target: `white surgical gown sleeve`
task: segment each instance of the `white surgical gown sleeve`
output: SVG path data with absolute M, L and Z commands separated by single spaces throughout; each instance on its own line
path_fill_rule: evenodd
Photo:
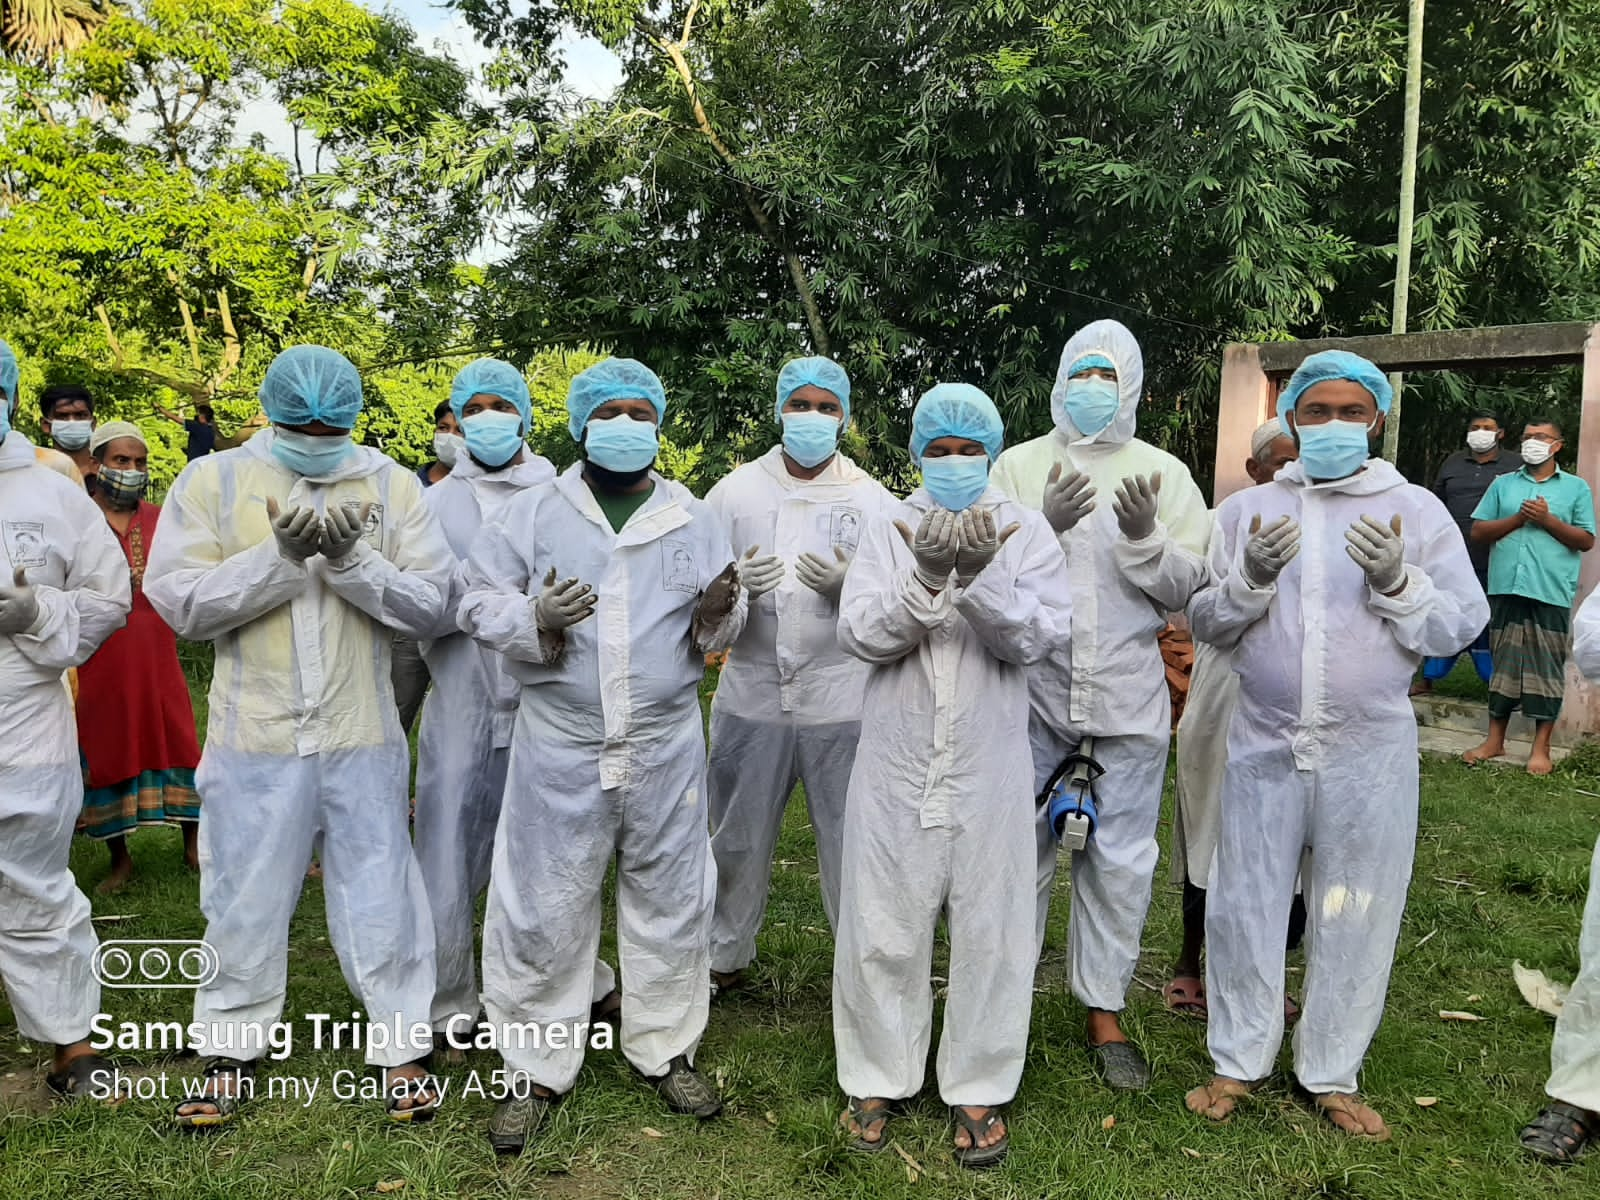
M 1029 513 L 1020 530 L 1003 546 L 1000 555 L 956 596 L 954 605 L 992 656 L 1017 665 L 1037 664 L 1069 642 L 1071 621 L 1070 584 L 1066 562 L 1056 537 L 1042 517 Z
M 839 645 L 852 655 L 870 664 L 889 665 L 914 652 L 929 632 L 951 617 L 954 611 L 951 586 L 934 595 L 915 577 L 909 550 L 905 551 L 906 562 L 900 562 L 896 548 L 905 545 L 893 522 L 887 517 L 868 522 L 857 554 L 846 576 L 838 626 Z
M 1252 587 L 1243 577 L 1237 538 L 1237 517 L 1232 512 L 1218 516 L 1209 551 L 1208 582 L 1194 595 L 1187 609 L 1194 638 L 1224 649 L 1235 647 L 1247 629 L 1266 614 L 1277 591 L 1276 584 L 1263 588 Z
M 703 654 L 719 653 L 732 647 L 743 631 L 748 617 L 749 593 L 745 587 L 739 586 L 735 606 L 716 627 L 703 627 L 697 616 L 692 620 L 692 639 L 695 650 Z M 709 519 L 704 522 L 705 538 L 709 545 L 706 553 L 699 558 L 701 565 L 700 592 L 701 596 L 728 564 L 735 561 L 732 545 L 722 519 L 714 509 L 708 512 Z
M 1388 622 L 1397 641 L 1410 652 L 1425 657 L 1449 657 L 1469 645 L 1489 622 L 1489 606 L 1456 525 L 1446 519 L 1440 505 L 1440 519 L 1423 531 L 1420 560 L 1406 563 L 1406 585 L 1397 596 L 1385 596 L 1369 588 L 1368 607 Z
M 410 475 L 401 473 L 390 490 L 390 498 L 399 511 L 383 531 L 386 553 L 377 551 L 364 540 L 356 543 L 356 551 L 337 564 L 324 558 L 319 560 L 325 582 L 335 593 L 379 623 L 412 638 L 432 637 L 444 607 L 451 573 L 456 561 L 440 524 L 423 500 L 420 484 Z
M 1573 628 L 1573 659 L 1579 670 L 1589 681 L 1600 683 L 1600 588 L 1596 588 L 1581 606 L 1575 618 Z
M 1163 612 L 1182 612 L 1196 591 L 1204 585 L 1207 577 L 1205 556 L 1211 521 L 1204 497 L 1187 472 L 1173 477 L 1169 471 L 1158 494 L 1158 520 L 1152 535 L 1135 542 L 1119 536 L 1114 547 L 1114 559 L 1128 581 L 1141 590 Z
M 253 621 L 288 602 L 306 586 L 309 577 L 305 566 L 282 557 L 270 532 L 263 542 L 225 558 L 216 516 L 191 492 L 200 473 L 190 470 L 181 475 L 169 491 L 147 563 L 143 589 L 152 606 L 181 639 L 209 642 Z
M 534 618 L 534 605 L 527 592 L 530 582 L 530 566 L 510 540 L 507 527 L 499 524 L 484 527 L 474 541 L 464 570 L 463 595 L 457 614 L 458 627 L 484 645 L 515 660 L 538 664 L 551 664 L 565 648 L 565 638 L 541 637 Z M 514 505 L 512 512 L 524 511 L 521 505 Z
M 104 520 L 96 520 L 94 526 L 82 532 L 62 587 L 33 585 L 40 613 L 28 631 L 13 636 L 14 647 L 24 656 L 46 670 L 65 670 L 83 664 L 107 638 L 124 624 L 132 603 L 128 561 Z

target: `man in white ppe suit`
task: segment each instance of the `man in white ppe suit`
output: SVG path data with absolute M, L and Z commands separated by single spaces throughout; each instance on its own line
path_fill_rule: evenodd
M 447 1061 L 458 1061 L 471 1044 L 479 1006 L 474 931 L 476 901 L 487 886 L 520 687 L 505 671 L 501 656 L 461 632 L 456 622 L 462 575 L 457 571 L 436 636 L 423 644 L 423 655 L 433 682 L 423 709 L 418 748 L 415 848 L 426 886 L 435 935 L 437 982 L 431 1016 L 437 1044 L 444 1042 Z M 532 421 L 530 392 L 522 373 L 509 363 L 485 358 L 466 365 L 453 380 L 449 402 L 466 441 L 449 474 L 423 493 L 427 504 L 439 520 L 457 560 L 464 564 L 481 527 L 497 522 L 511 501 L 531 488 L 554 480 L 555 468 L 525 445 Z M 610 967 L 596 961 L 596 1016 L 610 1017 L 621 1004 Z
M 152 605 L 182 638 L 215 643 L 210 719 L 196 782 L 204 803 L 200 832 L 201 902 L 220 972 L 195 993 L 194 1017 L 206 1063 L 206 1099 L 180 1103 L 174 1116 L 181 1127 L 208 1127 L 228 1121 L 252 1088 L 262 1029 L 282 1015 L 288 958 L 288 930 L 314 846 L 319 846 L 330 940 L 369 1022 L 364 1032 L 367 1063 L 384 1069 L 387 1111 L 397 1121 L 431 1115 L 441 1096 L 425 1065 L 434 975 L 432 924 L 407 825 L 408 753 L 392 690 L 389 655 L 394 632 L 426 637 L 440 621 L 453 555 L 413 473 L 349 437 L 363 404 L 360 375 L 345 357 L 321 346 L 297 346 L 280 353 L 263 378 L 259 396 L 271 427 L 238 448 L 197 459 L 184 470 L 168 494 L 143 583 Z
M 1229 735 L 1220 829 L 1207 906 L 1209 1046 L 1217 1075 L 1187 1097 L 1191 1110 L 1221 1121 L 1274 1068 L 1284 1031 L 1284 934 L 1304 849 L 1312 851 L 1303 884 L 1309 926 L 1303 1011 L 1294 1033 L 1294 1076 L 1328 1122 L 1351 1135 L 1384 1140 L 1389 1128 L 1356 1092 L 1359 1068 L 1380 1020 L 1412 866 L 1418 807 L 1417 728 L 1408 697 L 1409 683 L 1423 656 L 1449 656 L 1472 642 L 1488 618 L 1488 605 L 1453 517 L 1429 490 L 1409 484 L 1391 465 L 1368 454 L 1393 398 L 1387 378 L 1368 361 L 1340 350 L 1307 357 L 1279 398 L 1278 415 L 1296 435 L 1300 459 L 1283 467 L 1272 484 L 1239 491 L 1219 507 L 1210 554 L 1211 581 L 1189 606 L 1195 637 L 1232 651 L 1240 689 Z
M 107 1094 L 112 1067 L 86 1041 L 100 1002 L 100 987 L 91 969 L 98 943 L 90 922 L 90 904 L 75 884 L 68 862 L 73 830 L 84 800 L 73 707 L 64 673 L 83 662 L 124 623 L 132 603 L 127 561 L 100 512 L 79 485 L 37 462 L 33 444 L 10 424 L 18 404 L 19 363 L 8 345 L 0 340 L 0 746 L 0 976 L 23 1038 L 55 1047 L 48 1086 L 73 1098 Z
M 844 871 L 834 968 L 833 1011 L 839 1082 L 850 1102 L 843 1120 L 858 1151 L 882 1151 L 891 1104 L 921 1090 L 932 1028 L 931 960 L 939 914 L 947 912 L 950 938 L 949 986 L 937 1062 L 940 1095 L 952 1112 L 957 1162 L 973 1168 L 993 1166 L 1008 1152 L 1008 1134 L 1000 1111 L 1015 1095 L 1025 1057 L 1036 956 L 1033 897 L 1027 886 L 1035 865 L 1033 782 L 1027 751 L 1027 667 L 1060 650 L 1070 634 L 1071 600 L 1065 560 L 1048 524 L 991 485 L 988 468 L 1002 446 L 1003 427 L 992 401 L 975 386 L 943 383 L 924 395 L 914 412 L 911 451 L 922 467 L 923 485 L 886 518 L 870 521 L 845 585 L 838 635 L 845 649 L 873 667 L 866 685 L 862 735 L 845 813 Z
M 1551 1102 L 1521 1131 L 1520 1140 L 1525 1150 L 1539 1159 L 1562 1165 L 1570 1164 L 1600 1140 L 1600 840 L 1596 841 L 1579 944 L 1580 968 L 1557 1019 L 1551 1054 L 1552 1070 L 1545 1089 Z M 1600 684 L 1600 589 L 1594 590 L 1582 605 L 1573 623 L 1573 662 L 1589 681 Z
M 1086 1040 L 1101 1076 L 1116 1089 L 1137 1090 L 1149 1085 L 1149 1066 L 1121 1031 L 1119 1018 L 1136 965 L 1159 852 L 1156 835 L 1170 740 L 1170 702 L 1158 640 L 1168 612 L 1181 611 L 1205 578 L 1204 554 L 1210 525 L 1206 503 L 1183 463 L 1135 437 L 1136 411 L 1143 389 L 1142 354 L 1132 333 L 1116 321 L 1097 321 L 1072 336 L 1063 352 L 1051 398 L 1054 431 L 1007 451 L 995 465 L 995 485 L 1028 508 L 1041 508 L 1058 535 L 1070 568 L 1073 614 L 1070 661 L 1062 654 L 1030 674 L 1032 705 L 1030 729 L 1036 785 L 1042 789 L 1066 759 L 1092 738 L 1092 756 L 1106 771 L 1098 784 L 1098 824 L 1085 849 L 1072 853 L 1072 898 L 1069 927 L 1070 986 L 1087 1010 Z M 1042 812 L 1038 827 L 1037 938 L 1042 948 L 1058 849 Z M 1113 504 L 1095 502 L 1116 490 Z
M 754 957 L 783 813 L 796 781 L 802 782 L 815 839 L 824 908 L 831 927 L 837 924 L 845 797 L 860 730 L 861 699 L 867 667 L 838 646 L 839 597 L 863 527 L 897 503 L 889 492 L 837 448 L 850 416 L 850 382 L 843 368 L 826 357 L 807 357 L 787 362 L 778 375 L 776 417 L 782 428 L 782 444 L 718 482 L 705 498 L 739 547 L 759 547 L 761 552 L 740 571 L 750 598 L 749 620 L 723 668 L 712 708 L 708 773 L 710 819 L 718 889 L 711 934 L 711 969 L 716 987 L 734 987 Z
M 519 1153 L 556 1101 L 572 1088 L 583 1062 L 607 867 L 615 859 L 619 955 L 623 994 L 620 1046 L 673 1110 L 708 1118 L 721 1110 L 720 1097 L 691 1064 L 707 1020 L 710 987 L 708 941 L 714 887 L 705 814 L 705 742 L 697 692 L 708 654 L 728 648 L 744 627 L 748 605 L 726 533 L 710 507 L 653 471 L 667 398 L 658 377 L 636 360 L 607 359 L 574 377 L 568 392 L 569 428 L 584 458 L 551 483 L 518 496 L 477 539 L 468 564 L 459 625 L 504 659 L 521 692 L 493 861 L 483 948 L 484 1002 L 497 1047 L 521 1089 L 497 1107 L 488 1130 L 497 1152 Z M 545 1033 L 539 1040 L 517 1036 L 531 1023 Z

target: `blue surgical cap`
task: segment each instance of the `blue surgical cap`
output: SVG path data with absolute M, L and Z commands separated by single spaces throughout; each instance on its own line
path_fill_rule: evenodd
M 16 401 L 20 374 L 19 364 L 15 353 L 4 340 L 0 340 L 0 392 L 4 395 L 5 401 L 8 405 Z
M 1293 411 L 1304 392 L 1319 383 L 1340 380 L 1351 381 L 1366 389 L 1374 398 L 1380 413 L 1388 414 L 1393 400 L 1393 391 L 1386 375 L 1367 359 L 1347 351 L 1331 350 L 1312 354 L 1302 362 L 1278 397 L 1277 412 L 1280 420 Z
M 353 429 L 363 406 L 362 382 L 357 368 L 340 353 L 322 346 L 300 345 L 283 350 L 270 364 L 260 387 L 259 397 L 268 420 L 276 424 L 297 425 L 320 422 L 339 429 Z
M 938 384 L 922 396 L 914 412 L 910 447 L 913 457 L 920 460 L 930 442 L 943 437 L 955 437 L 974 441 L 983 445 L 991 461 L 998 457 L 1005 441 L 1002 419 L 992 400 L 976 386 L 958 383 Z
M 459 371 L 453 379 L 449 400 L 451 409 L 459 421 L 465 406 L 472 397 L 479 394 L 488 394 L 507 400 L 515 406 L 526 427 L 531 427 L 531 402 L 530 391 L 523 374 L 507 362 L 490 358 L 483 358 L 470 363 Z
M 1070 373 L 1074 375 L 1092 369 L 1108 370 L 1116 373 L 1115 365 L 1107 356 L 1097 353 L 1091 353 L 1074 360 L 1070 365 Z
M 840 401 L 846 421 L 849 417 L 851 384 L 848 375 L 842 367 L 831 359 L 819 355 L 791 360 L 783 365 L 778 374 L 776 412 L 780 422 L 783 408 L 790 396 L 800 387 L 810 385 L 831 393 Z
M 569 417 L 569 431 L 575 440 L 581 440 L 584 428 L 596 409 L 609 402 L 622 399 L 645 399 L 654 406 L 659 420 L 664 419 L 667 403 L 663 385 L 654 372 L 637 360 L 622 358 L 608 358 L 578 374 L 570 383 L 567 398 Z

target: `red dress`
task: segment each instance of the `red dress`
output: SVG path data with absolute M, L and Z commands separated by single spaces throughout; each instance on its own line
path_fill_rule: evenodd
M 151 606 L 142 589 L 146 555 L 156 530 L 161 508 L 141 501 L 135 516 L 119 539 L 130 566 L 133 601 L 127 624 L 110 637 L 79 670 L 79 694 L 76 709 L 80 748 L 86 760 L 90 790 L 112 787 L 151 772 L 195 769 L 200 755 L 190 691 L 178 656 L 176 635 Z

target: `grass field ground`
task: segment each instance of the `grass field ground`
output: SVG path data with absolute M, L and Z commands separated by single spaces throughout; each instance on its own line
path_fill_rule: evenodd
M 257 1100 L 228 1131 L 198 1138 L 169 1129 L 170 1099 L 50 1109 L 40 1094 L 42 1050 L 18 1042 L 8 1009 L 0 1011 L 0 1200 L 310 1200 L 352 1196 L 625 1198 L 920 1197 L 1139 1197 L 1210 1200 L 1322 1197 L 1344 1200 L 1482 1200 L 1592 1197 L 1600 1193 L 1600 1155 L 1565 1173 L 1523 1158 L 1515 1132 L 1540 1104 L 1552 1021 L 1522 1004 L 1510 974 L 1514 958 L 1570 980 L 1590 854 L 1600 827 L 1600 757 L 1584 752 L 1542 782 L 1512 770 L 1425 763 L 1417 864 L 1385 1021 L 1369 1060 L 1363 1087 L 1396 1129 L 1392 1144 L 1359 1144 L 1326 1130 L 1279 1083 L 1225 1127 L 1209 1127 L 1183 1110 L 1184 1091 L 1208 1075 L 1203 1026 L 1167 1015 L 1157 995 L 1178 939 L 1178 903 L 1162 860 L 1129 1025 L 1152 1059 L 1157 1079 L 1147 1095 L 1116 1097 L 1096 1083 L 1080 1044 L 1083 1011 L 1065 993 L 1066 886 L 1060 887 L 1037 990 L 1028 1067 L 1012 1118 L 1014 1153 L 1001 1170 L 977 1178 L 950 1163 L 948 1122 L 931 1083 L 893 1133 L 896 1151 L 870 1159 L 847 1153 L 840 1137 L 828 1003 L 831 955 L 802 805 L 790 806 L 754 988 L 716 1002 L 698 1061 L 725 1089 L 726 1115 L 703 1125 L 667 1114 L 616 1052 L 593 1055 L 539 1147 L 519 1160 L 496 1160 L 483 1137 L 490 1101 L 455 1097 L 432 1127 L 390 1127 L 374 1103 L 329 1098 L 335 1071 L 361 1072 L 357 1052 L 298 1052 L 273 1075 L 324 1081 L 315 1101 Z M 94 900 L 102 937 L 200 936 L 196 878 L 184 870 L 176 831 L 150 830 L 133 838 L 140 874 L 127 892 Z M 325 934 L 319 884 L 308 880 L 293 926 L 288 1014 L 349 1011 L 350 1000 Z M 185 993 L 125 990 L 105 996 L 115 1020 L 188 1020 Z M 130 1076 L 178 1091 L 195 1064 L 134 1053 L 121 1059 Z M 78 844 L 72 862 L 87 890 L 106 873 L 102 847 Z M 499 1064 L 481 1053 L 454 1075 L 487 1074 Z M 1440 1010 L 1472 1011 L 1480 1022 L 1443 1021 Z

